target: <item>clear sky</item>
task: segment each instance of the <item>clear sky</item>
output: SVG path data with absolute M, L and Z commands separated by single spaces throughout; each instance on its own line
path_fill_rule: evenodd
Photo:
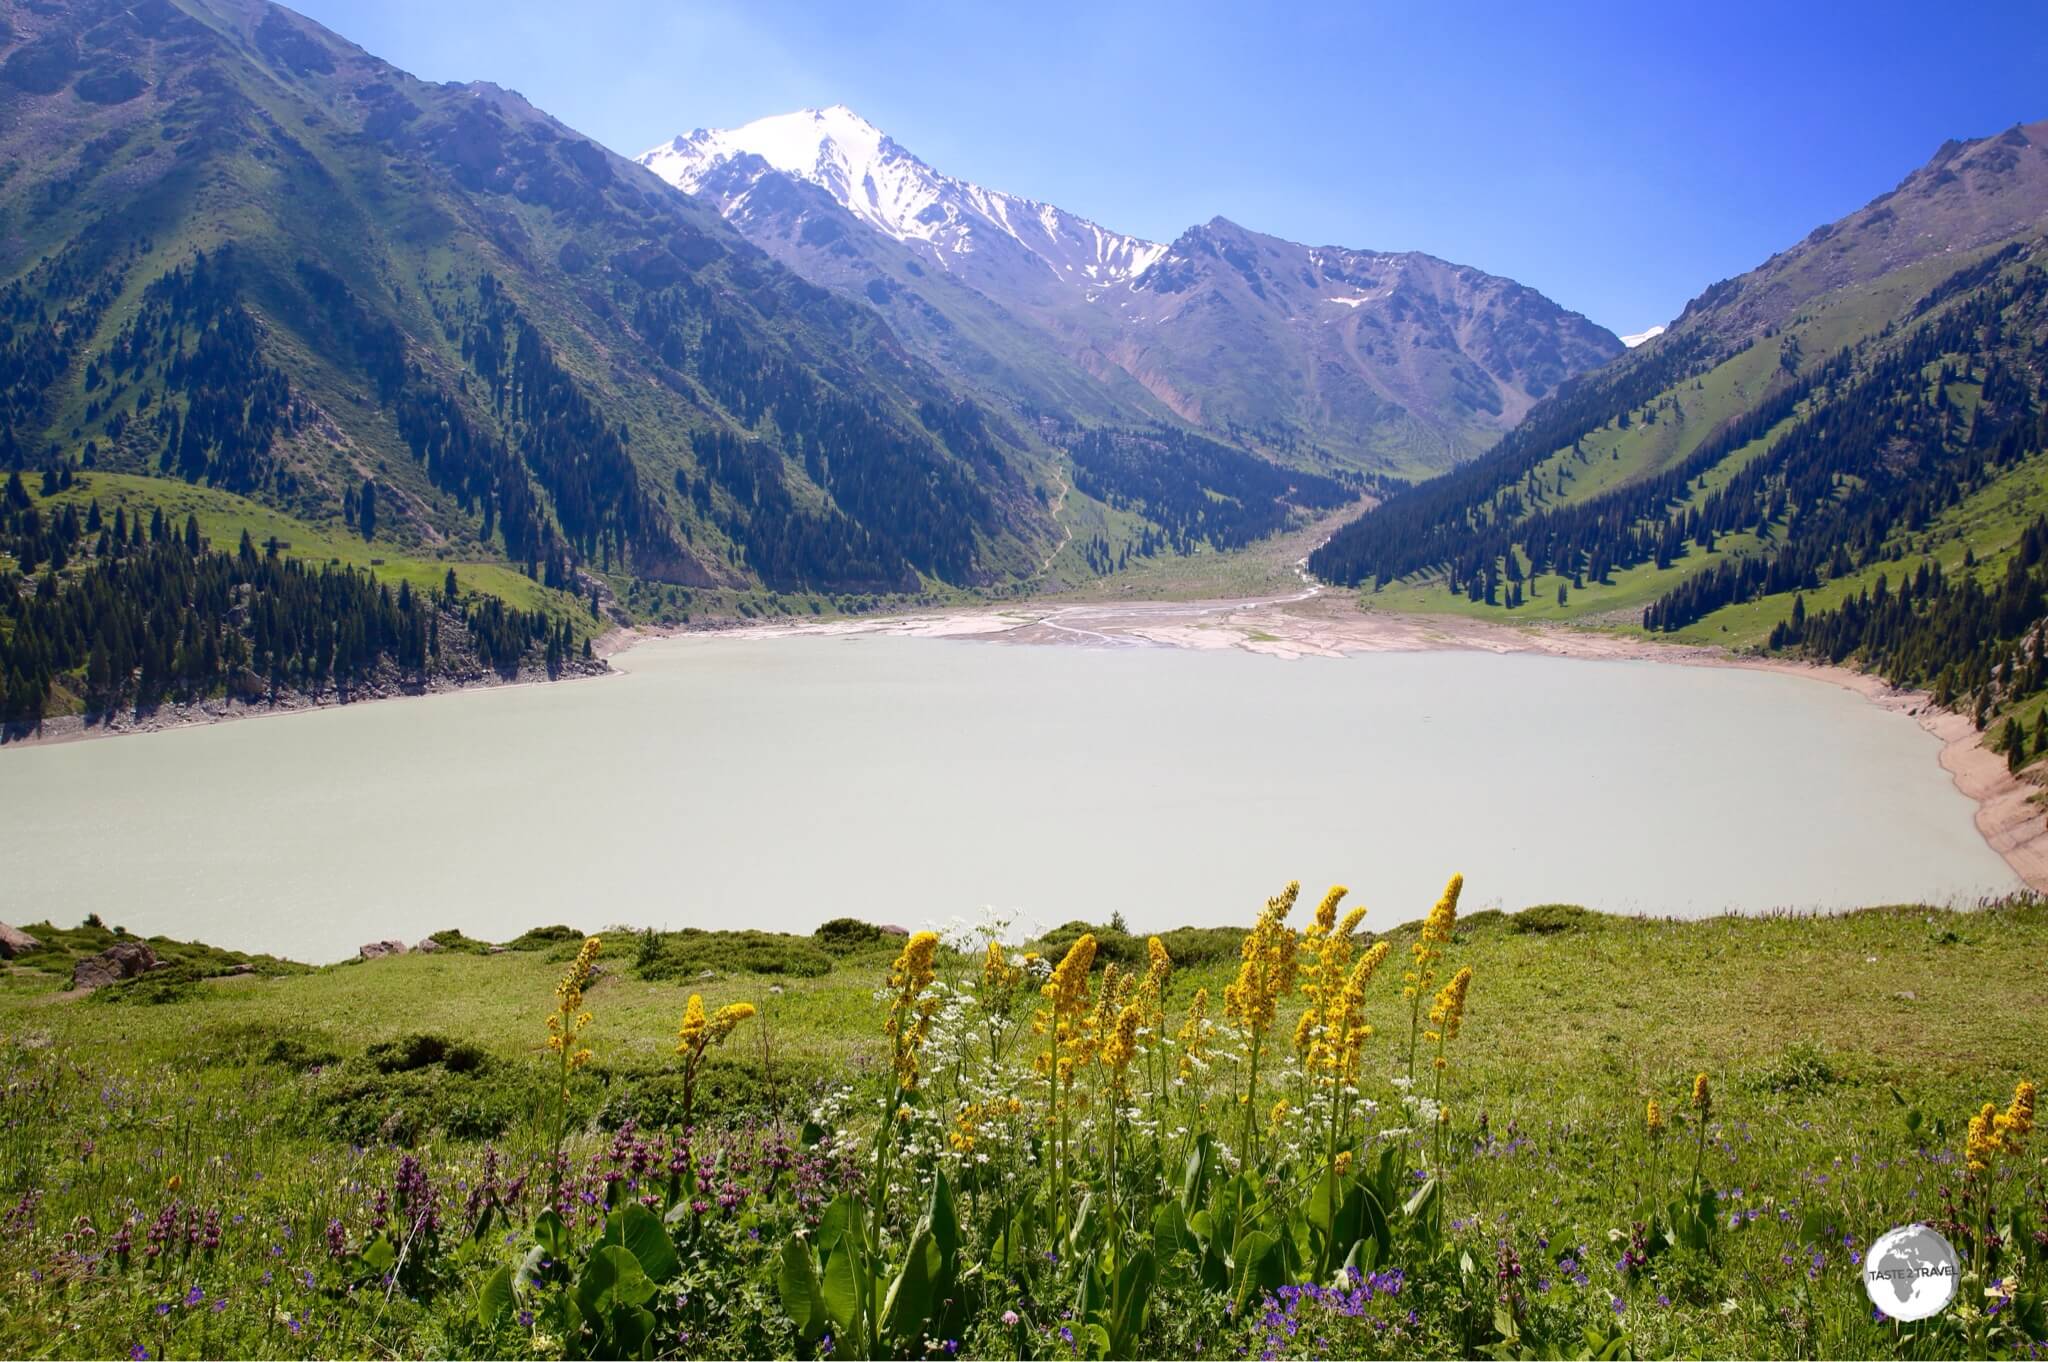
M 1892 186 L 1950 137 L 1976 137 L 2048 116 L 2048 27 L 2039 1 L 1936 8 L 1889 3 L 1570 4 L 1330 3 L 819 3 L 761 0 L 300 0 L 294 6 L 389 61 L 431 80 L 492 79 L 628 156 L 693 127 L 725 127 L 797 108 L 846 103 L 940 171 L 1060 205 L 1115 229 L 1163 240 L 1215 215 L 1304 243 L 1423 251 L 1513 277 L 1623 333 L 1668 320 L 1706 284 L 1743 271 Z

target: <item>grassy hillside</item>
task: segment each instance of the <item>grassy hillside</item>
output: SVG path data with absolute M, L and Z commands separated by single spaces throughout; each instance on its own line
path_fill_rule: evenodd
M 365 484 L 376 484 L 383 533 L 410 549 L 467 542 L 555 583 L 611 576 L 718 589 L 909 591 L 1003 581 L 1026 572 L 1054 535 L 1034 492 L 1049 452 L 1036 436 L 911 357 L 875 312 L 807 284 L 744 242 L 713 213 L 497 87 L 435 85 L 413 79 L 286 10 L 251 0 L 200 0 L 135 7 L 82 0 L 63 5 L 5 5 L 0 33 L 0 290 L 7 393 L 0 407 L 0 463 L 170 475 L 235 492 L 313 524 L 348 519 Z
M 1444 1075 L 1442 1136 L 1401 1107 L 1410 1018 L 1395 972 L 1420 939 L 1414 924 L 1385 938 L 1396 958 L 1364 989 L 1358 1093 L 1337 1130 L 1351 1196 L 1386 1201 L 1386 1225 L 1328 1259 L 1312 1190 L 1328 1173 L 1327 1103 L 1287 1043 L 1306 998 L 1294 985 L 1279 993 L 1256 1110 L 1257 1162 L 1274 1207 L 1236 1204 L 1245 1041 L 1224 1023 L 1177 1081 L 1198 990 L 1217 1023 L 1240 943 L 1228 930 L 1168 933 L 1178 965 L 1130 1066 L 1089 1043 L 1061 1124 L 1042 1125 L 1050 1090 L 1028 1072 L 1036 982 L 987 975 L 977 942 L 936 952 L 931 982 L 871 930 L 843 923 L 812 936 L 606 933 L 574 1045 L 592 1056 L 569 1073 L 562 1219 L 545 1210 L 560 1068 L 543 1023 L 580 938 L 570 929 L 530 934 L 502 954 L 448 932 L 438 952 L 302 972 L 162 943 L 178 966 L 84 998 L 60 996 L 72 959 L 113 939 L 111 929 L 29 928 L 48 943 L 0 975 L 1 1171 L 14 1206 L 2 1254 L 18 1288 L 0 1308 L 0 1346 L 22 1355 L 575 1355 L 620 1345 L 659 1356 L 816 1355 L 867 1351 L 836 1318 L 829 1257 L 840 1192 L 891 1182 L 876 1259 L 890 1280 L 920 1223 L 965 1237 L 932 1259 L 947 1291 L 888 1312 L 878 1350 L 1065 1357 L 1106 1343 L 1120 1355 L 1380 1356 L 1602 1350 L 1611 1356 L 2008 1356 L 2042 1340 L 2048 1267 L 2025 1232 L 1993 1259 L 1971 1238 L 1987 1201 L 2025 1227 L 2045 1193 L 2035 1144 L 1966 1175 L 1959 1160 L 1968 1117 L 2037 1070 L 2026 1019 L 2048 1004 L 2037 962 L 2048 941 L 2048 911 L 2026 902 L 1961 914 L 1902 906 L 1820 919 L 1617 920 L 1558 906 L 1470 916 L 1437 941 L 1433 986 L 1472 970 Z M 1860 1253 L 1879 1232 L 1915 1219 L 1941 1224 L 1967 1255 L 1958 1308 L 1925 1326 L 1874 1321 L 1860 1281 Z M 588 1285 L 607 1209 L 637 1199 L 679 1208 L 662 1222 L 610 1216 L 650 1290 L 615 1308 Z M 874 1163 L 877 1102 L 897 1087 L 885 1015 L 931 1019 L 914 1044 L 922 1076 L 882 1164 Z M 757 1006 L 688 1083 L 674 1037 L 692 989 L 714 1017 L 727 1003 Z M 1112 1314 L 1083 1279 L 1109 1262 L 1146 1263 L 1136 1310 Z M 1146 971 L 1144 941 L 1104 928 L 1087 994 L 1118 991 L 1101 970 Z M 1121 1084 L 1133 1109 L 1110 1154 L 1102 1085 Z M 811 1242 L 828 1252 L 823 1308 L 801 1286 Z M 1373 1181 L 1382 1150 L 1401 1178 L 1398 1198 Z M 1074 1153 L 1061 1174 L 1047 1132 L 1064 1128 Z M 1299 943 L 1304 970 L 1329 947 L 1313 932 Z M 1334 1280 L 1364 1284 L 1330 1299 L 1305 1286 Z M 1054 959 L 1076 939 L 1077 923 L 1040 947 Z M 536 1239 L 552 1248 L 497 1285 Z M 1643 1113 L 1654 1098 L 1668 1127 L 1653 1139 Z M 1694 1074 L 1705 1073 L 1711 1109 L 1693 1106 Z
M 1973 712 L 2020 766 L 2048 749 L 2048 728 L 2019 746 L 2017 724 L 2033 736 L 2048 668 L 2033 663 L 2048 607 L 2041 557 L 2048 544 L 2048 237 L 2048 124 L 1945 149 L 1896 191 L 1744 276 L 1707 289 L 1667 333 L 1538 407 L 1488 455 L 1431 483 L 1396 492 L 1336 535 L 1310 561 L 1319 576 L 1359 588 L 1368 607 L 1542 622 L 1569 622 L 1859 665 Z

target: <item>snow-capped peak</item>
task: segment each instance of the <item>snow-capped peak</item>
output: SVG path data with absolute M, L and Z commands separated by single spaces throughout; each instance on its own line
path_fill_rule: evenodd
M 1619 337 L 1623 344 L 1631 349 L 1639 346 L 1663 334 L 1666 329 L 1666 325 L 1658 324 L 1650 327 L 1642 332 Z
M 683 191 L 695 194 L 714 170 L 740 156 L 753 154 L 778 170 L 821 186 L 853 215 L 899 242 L 927 247 L 947 269 L 974 251 L 981 233 L 994 232 L 1017 242 L 1061 279 L 1086 288 L 1132 280 L 1165 253 L 1166 246 L 1106 230 L 1057 207 L 988 189 L 935 171 L 843 104 L 766 117 L 730 130 L 698 130 L 675 138 L 637 157 L 640 163 Z

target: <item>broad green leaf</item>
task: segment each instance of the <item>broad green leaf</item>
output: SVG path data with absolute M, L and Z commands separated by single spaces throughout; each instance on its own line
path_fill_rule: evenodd
M 607 1319 L 614 1313 L 642 1305 L 656 1293 L 656 1286 L 647 1276 L 632 1253 L 617 1245 L 602 1245 L 591 1255 L 576 1286 L 575 1300 L 588 1318 Z
M 1390 1262 L 1392 1257 L 1392 1230 L 1381 1200 L 1371 1188 L 1361 1187 L 1356 1190 L 1362 1200 L 1363 1234 L 1373 1244 L 1373 1255 L 1367 1267 Z
M 1234 1263 L 1236 1278 L 1235 1300 L 1237 1313 L 1241 1316 L 1253 1287 L 1258 1284 L 1265 1264 L 1276 1256 L 1274 1252 L 1278 1245 L 1277 1237 L 1263 1230 L 1254 1230 L 1239 1243 Z
M 858 1247 L 848 1242 L 831 1255 L 826 1264 L 820 1287 L 821 1299 L 840 1336 L 850 1342 L 849 1355 L 858 1356 L 865 1352 L 861 1326 L 861 1282 L 857 1269 Z
M 928 1229 L 920 1229 L 912 1238 L 903 1263 L 888 1291 L 882 1310 L 883 1332 L 891 1338 L 910 1343 L 924 1333 L 931 1318 L 941 1266 L 939 1251 Z
M 792 1237 L 784 1242 L 778 1285 L 782 1309 L 794 1321 L 803 1338 L 814 1341 L 823 1334 L 827 1312 L 810 1248 L 802 1241 Z
M 1332 1175 L 1326 1171 L 1316 1177 L 1307 1201 L 1305 1213 L 1307 1223 L 1323 1236 L 1330 1236 L 1334 1231 L 1336 1193 L 1339 1187 Z
M 390 1271 L 396 1260 L 396 1251 L 388 1235 L 380 1233 L 365 1244 L 360 1254 L 361 1261 L 368 1270 L 379 1275 Z
M 477 1299 L 477 1315 L 480 1325 L 487 1330 L 494 1328 L 499 1322 L 510 1315 L 515 1302 L 512 1274 L 509 1268 L 501 1266 L 480 1287 Z
M 1113 1351 L 1123 1357 L 1135 1356 L 1137 1345 L 1142 1334 L 1156 1275 L 1156 1261 L 1151 1249 L 1141 1249 L 1132 1256 L 1119 1275 L 1117 1296 L 1119 1304 L 1116 1317 L 1111 1321 Z
M 825 1209 L 813 1238 L 819 1253 L 827 1254 L 837 1247 L 850 1229 L 858 1239 L 861 1222 L 859 1206 L 850 1193 L 842 1193 Z
M 633 1254 L 648 1277 L 656 1283 L 665 1282 L 675 1275 L 681 1265 L 667 1230 L 659 1219 L 643 1205 L 633 1202 L 612 1213 L 607 1221 L 604 1243 L 620 1245 Z
M 1159 1260 L 1170 1263 L 1176 1255 L 1184 1249 L 1192 1252 L 1194 1248 L 1180 1204 L 1174 1201 L 1161 1201 L 1153 1217 L 1153 1231 L 1155 1251 Z
M 934 1241 L 942 1258 L 950 1262 L 957 1254 L 961 1241 L 956 1205 L 948 1180 L 942 1170 L 934 1174 L 934 1183 L 926 1218 Z
M 618 1357 L 641 1359 L 651 1356 L 650 1344 L 655 1325 L 654 1315 L 642 1306 L 628 1306 L 615 1311 L 608 1321 L 611 1340 L 611 1349 Z

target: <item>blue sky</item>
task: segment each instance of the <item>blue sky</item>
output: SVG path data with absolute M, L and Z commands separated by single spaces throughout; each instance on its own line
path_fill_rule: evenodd
M 382 57 L 431 80 L 494 79 L 625 155 L 697 126 L 720 127 L 802 107 L 847 103 L 941 171 L 1057 204 L 1119 230 L 1163 240 L 1216 214 L 1299 242 L 1418 250 L 1514 277 L 1622 333 L 1667 320 L 1707 283 L 1742 271 L 1892 186 L 1948 138 L 1979 136 L 2048 116 L 2048 30 L 2037 4 L 1988 4 L 1937 16 L 1924 5 L 1404 4 L 828 4 L 557 0 L 301 0 L 296 7 Z

